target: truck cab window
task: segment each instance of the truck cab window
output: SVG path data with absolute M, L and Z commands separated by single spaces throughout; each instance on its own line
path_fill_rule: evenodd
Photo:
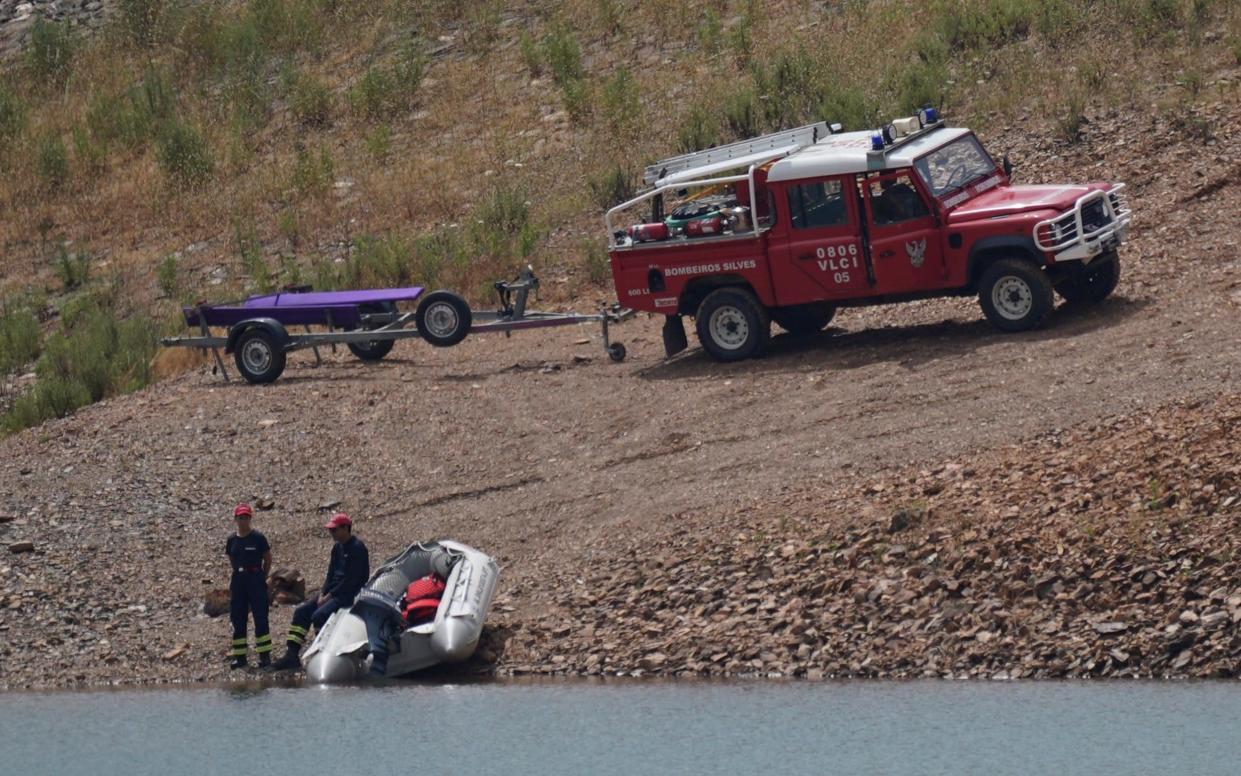
M 928 216 L 931 212 L 918 193 L 908 173 L 903 173 L 898 175 L 874 178 L 868 181 L 871 206 L 874 223 L 879 226 L 895 224 Z
M 794 185 L 789 187 L 788 192 L 790 220 L 795 229 L 822 228 L 848 224 L 848 214 L 840 183 L 837 179 Z

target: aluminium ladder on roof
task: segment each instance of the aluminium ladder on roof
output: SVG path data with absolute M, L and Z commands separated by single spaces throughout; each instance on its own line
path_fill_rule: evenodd
M 832 133 L 832 127 L 825 121 L 805 126 L 744 140 L 729 144 L 665 159 L 645 168 L 643 180 L 649 186 L 666 176 L 733 159 L 740 159 L 763 151 L 780 149 L 792 146 L 804 147 L 812 144 Z

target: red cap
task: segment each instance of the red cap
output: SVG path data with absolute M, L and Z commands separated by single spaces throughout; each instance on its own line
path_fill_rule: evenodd
M 251 507 L 247 504 L 243 503 L 236 506 L 234 513 L 235 518 L 243 516 L 252 516 L 253 514 Z
M 345 526 L 352 527 L 353 522 L 347 514 L 343 513 L 335 513 L 332 517 L 325 525 L 325 528 L 330 529 L 334 529 L 338 527 Z

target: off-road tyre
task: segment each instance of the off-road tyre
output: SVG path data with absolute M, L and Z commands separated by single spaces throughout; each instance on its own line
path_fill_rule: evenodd
M 1096 259 L 1081 272 L 1063 280 L 1054 289 L 1067 303 L 1084 305 L 1101 303 L 1116 289 L 1121 273 L 1120 258 L 1116 253 L 1110 253 Z
M 451 347 L 462 341 L 468 334 L 472 325 L 472 313 L 466 301 L 457 294 L 444 290 L 438 290 L 429 294 L 420 301 L 415 313 L 415 323 L 422 337 L 430 344 L 437 347 Z
M 275 336 L 264 328 L 250 328 L 239 335 L 234 346 L 234 358 L 236 366 L 241 375 L 251 384 L 264 384 L 273 382 L 281 375 L 285 368 L 287 354 Z
M 827 303 L 813 303 L 786 307 L 772 308 L 770 312 L 772 320 L 787 332 L 795 336 L 804 336 L 811 335 L 823 330 L 833 319 L 837 309 L 834 305 Z
M 1052 284 L 1046 273 L 1032 262 L 1020 259 L 1011 258 L 997 260 L 984 271 L 979 283 L 979 297 L 980 305 L 986 317 L 996 328 L 1006 332 L 1017 332 L 1035 329 L 1043 323 L 1054 307 Z
M 769 343 L 771 319 L 767 309 L 753 293 L 746 289 L 737 287 L 726 287 L 714 290 L 705 297 L 699 306 L 695 317 L 697 334 L 704 349 L 716 360 L 727 362 L 736 361 L 759 356 Z

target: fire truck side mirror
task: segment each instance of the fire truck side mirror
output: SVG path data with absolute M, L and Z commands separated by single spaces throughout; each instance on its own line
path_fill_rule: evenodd
M 1013 170 L 1013 166 L 1007 153 L 1005 153 L 1002 159 L 1002 168 L 1006 177 L 1011 178 Z

